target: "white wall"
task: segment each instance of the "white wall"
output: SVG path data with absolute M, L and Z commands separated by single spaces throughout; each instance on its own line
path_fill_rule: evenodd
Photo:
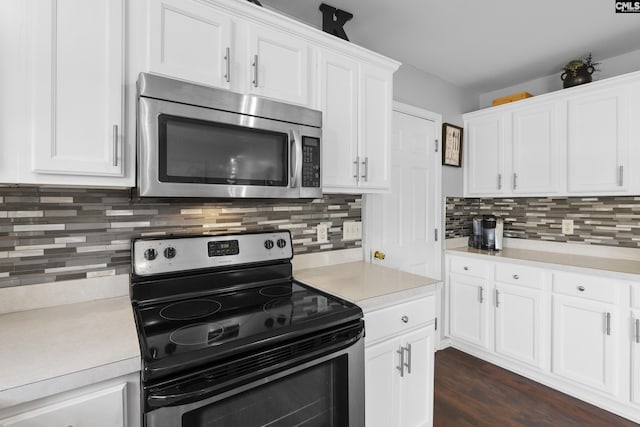
M 479 104 L 480 108 L 490 107 L 493 99 L 511 94 L 525 91 L 531 93 L 533 96 L 563 89 L 562 85 L 563 83 L 560 78 L 561 73 L 559 70 L 558 73 L 550 76 L 546 76 L 494 91 L 479 95 Z M 603 60 L 595 58 L 596 62 L 602 62 L 598 67 L 600 71 L 593 74 L 593 81 L 600 80 L 627 73 L 640 70 L 640 49 L 630 53 Z
M 394 100 L 428 110 L 442 115 L 444 123 L 450 123 L 455 125 L 462 126 L 462 113 L 478 109 L 478 94 L 470 91 L 461 89 L 433 75 L 423 72 L 408 64 L 403 64 L 394 75 Z M 463 188 L 463 181 L 462 168 L 442 166 L 442 197 L 453 196 L 462 196 Z

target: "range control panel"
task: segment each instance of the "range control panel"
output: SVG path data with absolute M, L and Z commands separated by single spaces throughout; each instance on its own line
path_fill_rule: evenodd
M 137 239 L 133 241 L 133 270 L 136 275 L 143 276 L 169 273 L 215 267 L 229 266 L 279 260 L 290 260 L 293 256 L 291 236 L 287 230 L 278 232 L 212 236 L 196 236 L 174 237 L 163 239 Z

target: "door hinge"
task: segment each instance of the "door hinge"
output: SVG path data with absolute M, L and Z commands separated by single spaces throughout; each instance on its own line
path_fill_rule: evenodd
M 434 238 L 437 243 L 438 240 L 438 231 L 437 227 L 434 231 Z
M 435 152 L 438 152 L 439 146 L 439 140 L 437 139 L 435 139 Z
M 438 329 L 438 319 L 436 316 L 435 321 L 434 330 L 437 331 Z

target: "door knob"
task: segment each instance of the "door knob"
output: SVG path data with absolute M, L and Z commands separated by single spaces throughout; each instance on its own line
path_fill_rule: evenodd
M 379 260 L 384 260 L 385 258 L 385 254 L 383 252 L 379 251 L 375 251 L 373 255 L 374 257 L 375 258 Z

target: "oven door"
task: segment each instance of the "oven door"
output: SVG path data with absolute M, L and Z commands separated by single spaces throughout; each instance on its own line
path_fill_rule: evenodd
M 138 108 L 138 184 L 140 196 L 181 197 L 231 197 L 278 198 L 321 197 L 321 182 L 310 180 L 312 169 L 320 178 L 320 145 L 321 129 L 231 112 L 150 98 L 140 97 Z M 315 158 L 318 163 L 310 164 Z
M 364 427 L 364 353 L 363 340 L 360 339 L 349 347 L 227 391 L 201 400 L 188 401 L 179 405 L 161 407 L 145 414 L 146 427 L 238 427 L 265 426 L 346 427 Z

